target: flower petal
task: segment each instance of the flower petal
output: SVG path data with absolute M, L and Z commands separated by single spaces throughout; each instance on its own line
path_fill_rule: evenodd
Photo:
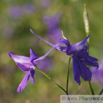
M 55 44 L 55 49 L 65 52 L 69 50 L 70 49 L 70 45 L 69 41 L 65 39 L 61 39 L 58 43 Z M 67 46 L 65 47 L 60 46 L 60 45 L 64 44 Z
M 69 48 L 63 47 L 59 47 L 59 45 L 64 44 L 66 44 L 67 47 L 71 46 L 70 45 L 69 41 L 64 39 L 61 40 L 56 44 L 55 45 L 47 41 L 41 37 L 34 33 L 32 29 L 30 29 L 31 33 L 32 33 L 39 38 L 53 47 L 55 47 L 55 49 L 59 50 L 64 52 L 65 51 Z
M 84 72 L 86 73 L 84 75 L 82 72 L 81 77 L 86 81 L 91 81 L 92 74 L 88 67 L 82 64 Z
M 86 45 L 87 41 L 87 39 L 88 39 L 90 35 L 88 35 L 85 39 L 79 42 L 78 43 L 79 47 L 81 45 Z
M 61 49 L 59 48 L 59 45 L 63 44 L 63 43 L 67 45 L 70 45 L 68 44 L 69 43 L 67 40 L 63 39 L 59 41 L 57 44 L 54 45 L 53 48 L 50 49 L 46 54 L 34 60 L 33 60 L 33 63 L 38 62 L 43 59 L 55 48 L 55 49 Z M 65 50 L 68 47 L 64 48 Z M 68 46 L 69 47 L 69 46 Z M 62 49 L 63 49 L 63 48 Z
M 83 64 L 91 66 L 96 67 L 98 68 L 99 66 L 97 62 L 92 61 L 88 59 L 86 59 L 82 61 L 83 63 Z
M 33 65 L 32 64 L 30 61 L 30 58 L 25 56 L 15 55 L 14 53 L 10 52 L 8 53 L 11 58 L 15 61 L 17 65 L 21 70 L 25 72 L 31 69 Z
M 31 48 L 30 51 L 30 58 L 31 62 L 35 65 L 33 66 L 36 66 L 38 62 L 37 60 L 34 64 L 33 61 L 37 59 L 38 59 L 38 57 Z
M 72 57 L 73 61 L 73 68 L 74 78 L 77 83 L 79 83 L 79 86 L 81 82 L 80 81 L 80 75 L 79 66 L 77 62 L 77 59 L 74 57 Z
M 89 53 L 87 51 L 86 56 L 87 58 L 92 61 L 98 61 L 98 59 L 93 57 L 89 56 Z
M 18 93 L 22 92 L 22 91 L 26 86 L 28 82 L 30 75 L 30 71 L 28 71 L 21 82 L 17 89 L 17 92 L 20 92 Z
M 67 53 L 67 55 L 70 55 L 74 53 L 75 52 L 77 52 L 83 49 L 86 51 L 88 48 L 86 44 L 88 37 L 89 39 L 89 34 L 85 39 L 72 45 L 71 46 L 68 50 Z
M 31 69 L 33 70 L 30 70 L 30 79 L 33 85 L 34 81 L 34 78 L 35 70 Z
M 30 29 L 31 33 L 32 33 L 40 39 L 47 43 L 53 47 L 54 45 L 51 43 L 47 41 L 41 37 L 34 33 L 32 29 Z
M 32 59 L 31 57 L 31 61 L 34 65 L 35 66 L 36 66 L 38 62 L 44 59 L 54 48 L 54 47 L 50 49 L 46 54 L 42 56 L 37 58 L 38 59 Z M 32 50 L 32 52 L 33 52 L 33 51 Z
M 16 63 L 19 68 L 24 72 L 26 72 L 32 69 L 33 66 L 32 65 L 27 63 L 25 64 Z
M 90 81 L 92 76 L 92 74 L 90 70 L 83 64 L 82 65 L 82 61 L 81 63 L 76 57 L 73 57 L 73 61 L 74 65 L 73 63 L 73 69 L 76 69 L 72 71 L 74 71 L 74 72 L 78 70 L 78 72 L 77 72 L 79 76 L 80 76 L 86 81 Z M 80 85 L 80 82 L 76 82 L 79 83 Z M 77 80 L 76 79 L 76 81 L 77 81 Z

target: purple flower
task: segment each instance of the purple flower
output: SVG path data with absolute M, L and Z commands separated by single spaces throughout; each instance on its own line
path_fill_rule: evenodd
M 88 67 L 87 68 L 87 64 L 89 66 L 97 67 L 97 68 L 99 67 L 97 61 L 99 60 L 93 57 L 89 56 L 89 53 L 87 52 L 88 46 L 86 45 L 87 41 L 88 37 L 89 39 L 89 34 L 85 39 L 81 41 L 74 44 L 70 45 L 69 41 L 68 41 L 65 36 L 65 39 L 61 39 L 56 45 L 58 46 L 55 47 L 56 49 L 66 53 L 68 55 L 72 56 L 73 63 L 73 67 L 74 77 L 75 81 L 80 84 L 81 83 L 80 80 L 80 76 L 86 81 L 91 81 L 92 74 Z M 39 36 L 37 35 L 31 30 L 31 32 L 39 38 L 41 39 L 53 47 L 56 46 L 51 43 L 45 40 Z M 63 46 L 59 46 L 60 41 L 61 42 L 67 45 L 65 46 L 67 47 Z
M 29 15 L 33 13 L 35 10 L 35 6 L 34 8 L 33 4 L 29 3 L 27 3 L 23 6 L 18 5 L 9 7 L 8 11 L 8 15 L 13 18 L 17 19 L 23 16 L 25 15 L 23 14 L 29 14 Z
M 58 41 L 62 38 L 61 34 L 61 30 L 58 28 L 55 28 L 48 30 L 48 35 L 47 35 L 51 42 L 52 41 L 53 43 L 57 43 L 57 41 Z
M 23 15 L 23 11 L 21 6 L 13 6 L 9 8 L 8 11 L 8 15 L 11 17 L 16 19 L 21 17 Z
M 59 29 L 58 25 L 60 21 L 61 15 L 59 14 L 57 14 L 53 16 L 44 16 L 43 21 L 47 26 L 47 31 L 48 37 L 52 42 L 57 43 L 57 41 L 58 41 L 62 38 L 61 34 L 61 30 Z
M 95 67 L 91 67 L 92 77 L 92 82 L 96 83 L 97 82 L 99 81 L 103 87 L 103 58 L 99 63 L 99 68 L 97 70 Z
M 49 70 L 53 65 L 53 62 L 50 60 L 52 59 L 46 58 L 44 59 L 39 63 L 37 67 L 41 69 L 41 70 L 45 72 Z
M 23 12 L 27 14 L 31 14 L 36 10 L 33 4 L 31 3 L 26 3 L 23 8 Z
M 60 21 L 60 19 L 61 17 L 59 13 L 53 16 L 44 16 L 43 21 L 47 26 L 49 29 L 55 28 L 56 26 L 56 29 Z
M 16 91 L 20 93 L 26 86 L 28 82 L 28 81 L 30 77 L 31 82 L 34 83 L 35 66 L 36 67 L 38 63 L 39 62 L 47 56 L 54 48 L 51 49 L 51 50 L 44 55 L 40 57 L 39 57 L 34 53 L 32 49 L 30 49 L 30 57 L 23 56 L 17 55 L 13 54 L 15 53 L 10 52 L 8 53 L 10 57 L 14 60 L 17 66 L 24 72 L 26 72 L 26 73 L 23 79 L 17 89 L 18 90 Z
M 46 8 L 48 8 L 49 7 L 51 3 L 50 4 L 50 0 L 40 0 L 41 5 Z

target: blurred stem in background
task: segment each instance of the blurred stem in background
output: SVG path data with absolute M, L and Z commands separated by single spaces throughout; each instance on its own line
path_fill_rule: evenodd
M 89 19 L 86 7 L 86 4 L 84 4 L 84 11 L 83 15 L 85 28 L 86 36 L 88 36 L 90 32 Z M 94 91 L 92 87 L 91 82 L 89 80 L 89 84 L 92 95 L 94 95 Z M 88 49 L 88 53 L 89 51 L 90 45 L 89 38 L 87 41 Z

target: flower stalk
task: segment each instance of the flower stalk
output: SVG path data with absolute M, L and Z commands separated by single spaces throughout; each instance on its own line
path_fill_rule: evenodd
M 86 6 L 86 4 L 84 4 L 84 11 L 83 15 L 85 27 L 85 31 L 87 36 L 89 35 L 90 31 L 89 20 L 87 11 Z M 92 95 L 94 95 L 94 92 L 90 81 L 89 80 L 89 84 Z M 90 45 L 89 41 L 89 37 L 87 41 L 88 49 L 88 53 L 89 51 Z
M 68 94 L 68 89 L 69 77 L 69 71 L 71 58 L 70 56 L 68 63 L 68 67 L 67 76 L 67 81 L 66 90 Z
M 38 68 L 36 67 L 35 69 L 42 73 L 42 74 L 50 80 L 55 84 L 61 89 L 68 95 L 67 91 L 58 84 L 48 75 Z
M 103 87 L 99 94 L 100 96 L 103 92 Z

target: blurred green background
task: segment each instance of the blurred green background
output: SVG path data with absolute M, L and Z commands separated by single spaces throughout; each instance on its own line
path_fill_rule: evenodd
M 86 36 L 84 25 L 83 16 L 84 7 L 84 3 L 86 3 L 89 16 L 90 26 L 90 55 L 99 59 L 99 62 L 103 57 L 103 21 L 103 0 L 0 0 L 0 103 L 59 103 L 60 101 L 60 95 L 65 95 L 65 93 L 61 90 L 54 84 L 50 81 L 43 75 L 39 72 L 37 70 L 34 77 L 35 79 L 35 83 L 33 84 L 29 81 L 27 86 L 20 94 L 16 91 L 18 86 L 25 74 L 25 73 L 20 70 L 16 65 L 14 61 L 8 56 L 8 52 L 11 51 L 15 54 L 20 55 L 28 56 L 29 58 L 29 48 L 33 49 L 35 53 L 39 56 L 43 55 L 50 50 L 51 46 L 50 46 L 41 40 L 39 39 L 30 32 L 30 28 L 37 34 L 49 41 L 53 43 L 55 42 L 52 40 L 57 38 L 55 36 L 57 34 L 55 32 L 59 31 L 60 29 L 64 31 L 64 33 L 69 40 L 71 44 L 72 44 L 84 39 Z M 54 50 L 54 51 L 49 54 L 48 57 L 52 63 L 52 67 L 50 64 L 50 68 L 45 70 L 43 70 L 59 84 L 63 87 L 65 88 L 66 86 L 66 78 L 69 56 L 68 56 L 62 52 Z M 81 80 L 82 81 L 80 86 L 74 81 L 72 65 L 72 63 L 71 62 L 70 70 L 69 93 L 70 94 L 72 95 L 77 94 L 89 95 L 91 94 L 89 86 L 87 81 Z M 53 19 L 56 24 L 56 27 L 49 27 L 47 23 L 48 23 L 49 19 L 47 18 L 51 18 L 55 16 L 56 15 L 59 17 Z M 99 93 L 101 89 L 101 85 L 98 83 L 92 83 L 95 93 L 95 95 Z M 53 35 L 53 36 L 50 34 L 54 33 L 55 35 Z M 53 28 L 54 32 L 52 32 Z M 51 35 L 53 37 L 48 36 Z M 48 19 L 47 21 L 45 20 Z M 50 26 L 52 25 L 51 23 Z

